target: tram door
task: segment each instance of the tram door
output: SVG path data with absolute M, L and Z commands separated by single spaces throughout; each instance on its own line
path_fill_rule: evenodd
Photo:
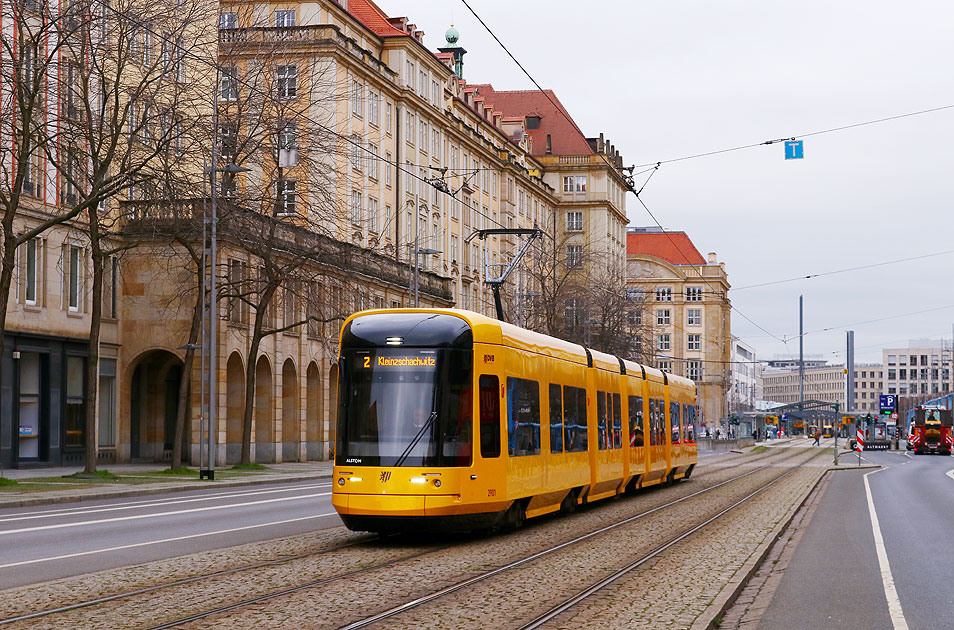
M 506 477 L 506 461 L 502 455 L 505 425 L 503 414 L 506 410 L 505 383 L 497 361 L 481 360 L 475 361 L 475 376 L 478 394 L 474 399 L 477 427 L 473 434 L 475 439 L 474 458 L 470 478 L 462 480 L 462 498 L 465 502 L 474 501 L 505 501 L 507 496 Z M 484 353 L 475 348 L 475 357 L 481 357 Z

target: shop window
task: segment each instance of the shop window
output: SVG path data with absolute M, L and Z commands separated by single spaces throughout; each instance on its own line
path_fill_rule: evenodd
M 507 381 L 508 397 L 508 451 L 511 456 L 521 456 L 536 455 L 540 453 L 540 420 L 539 387 L 538 382 L 530 380 L 508 377 Z
M 100 372 L 98 397 L 99 407 L 98 434 L 98 443 L 100 447 L 112 447 L 116 445 L 116 359 L 101 359 L 100 364 Z
M 41 422 L 41 357 L 39 353 L 21 352 L 19 363 L 19 409 L 18 428 L 19 442 L 18 455 L 19 459 L 36 459 L 40 457 L 40 447 L 41 439 L 47 439 L 42 435 Z
M 65 446 L 70 447 L 84 447 L 85 431 L 85 398 L 84 383 L 85 357 L 69 356 L 67 360 L 66 381 L 66 406 L 65 429 L 66 433 Z

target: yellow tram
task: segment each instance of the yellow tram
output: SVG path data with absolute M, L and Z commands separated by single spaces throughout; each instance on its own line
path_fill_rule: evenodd
M 647 486 L 689 477 L 698 459 L 693 427 L 697 411 L 693 381 L 467 311 L 446 309 L 396 309 L 357 312 L 343 324 L 340 341 L 337 432 L 332 503 L 349 529 L 373 531 L 414 530 L 470 531 L 518 524 L 527 518 L 559 511 L 570 512 L 578 505 Z

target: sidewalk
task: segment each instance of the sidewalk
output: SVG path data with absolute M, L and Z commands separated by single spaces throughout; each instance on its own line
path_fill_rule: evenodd
M 313 462 L 272 464 L 260 471 L 234 471 L 230 467 L 217 468 L 215 481 L 199 480 L 198 476 L 188 477 L 157 474 L 169 468 L 162 463 L 109 465 L 101 467 L 120 478 L 115 480 L 77 479 L 68 476 L 82 471 L 82 467 L 36 468 L 28 469 L 6 469 L 0 472 L 0 477 L 16 481 L 16 485 L 0 485 L 0 508 L 35 506 L 79 501 L 141 496 L 200 489 L 247 486 L 286 481 L 291 482 L 306 479 L 331 478 L 333 461 L 314 461 Z

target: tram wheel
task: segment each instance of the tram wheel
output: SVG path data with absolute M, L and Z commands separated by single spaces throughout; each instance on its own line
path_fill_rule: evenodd
M 525 505 L 524 501 L 516 499 L 508 510 L 506 519 L 507 525 L 511 528 L 516 529 L 521 527 L 525 524 L 527 519 Z
M 559 511 L 561 515 L 567 515 L 573 513 L 577 506 L 577 494 L 575 489 L 571 489 L 561 502 Z

